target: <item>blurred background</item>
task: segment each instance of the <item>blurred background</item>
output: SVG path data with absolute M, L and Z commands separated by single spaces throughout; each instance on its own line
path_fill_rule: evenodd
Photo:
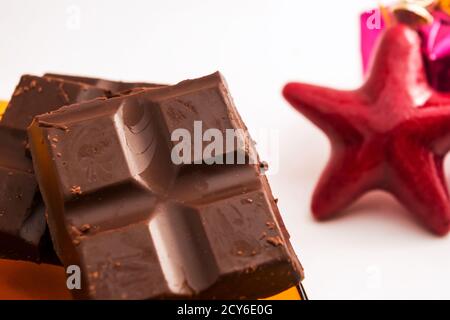
M 296 80 L 346 89 L 359 86 L 363 80 L 359 47 L 359 13 L 377 6 L 376 0 L 315 1 L 281 0 L 213 1 L 201 0 L 137 1 L 47 0 L 43 1 L 1 0 L 0 5 L 0 98 L 8 99 L 22 74 L 39 74 L 55 72 L 101 77 L 117 80 L 171 83 L 208 74 L 218 70 L 224 74 L 241 115 L 254 136 L 260 129 L 278 132 L 279 142 L 272 154 L 264 154 L 276 165 L 269 178 L 294 246 L 306 272 L 305 287 L 311 299 L 343 299 L 450 298 L 450 238 L 437 238 L 422 228 L 389 196 L 376 192 L 364 197 L 342 216 L 326 223 L 314 222 L 309 207 L 311 192 L 328 158 L 329 146 L 325 136 L 286 103 L 280 93 L 284 82 Z

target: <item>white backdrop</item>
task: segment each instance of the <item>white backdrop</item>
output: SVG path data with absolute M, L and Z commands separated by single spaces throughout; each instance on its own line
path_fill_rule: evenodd
M 344 217 L 325 223 L 317 223 L 312 219 L 309 209 L 310 195 L 329 154 L 328 142 L 323 134 L 288 106 L 279 93 L 287 80 L 298 80 L 342 88 L 353 88 L 362 82 L 359 51 L 359 13 L 374 6 L 375 0 L 315 1 L 298 0 L 206 1 L 195 0 L 163 1 L 119 1 L 59 0 L 47 1 L 1 0 L 0 5 L 0 97 L 7 100 L 22 73 L 41 74 L 48 71 L 96 76 L 115 79 L 171 83 L 208 74 L 216 70 L 222 71 L 228 82 L 237 107 L 253 133 L 261 128 L 280 130 L 280 163 L 278 173 L 270 176 L 274 193 L 279 199 L 279 205 L 292 238 L 293 244 L 306 270 L 305 287 L 311 299 L 352 298 L 450 298 L 450 237 L 437 238 L 423 229 L 390 197 L 376 192 L 362 199 Z

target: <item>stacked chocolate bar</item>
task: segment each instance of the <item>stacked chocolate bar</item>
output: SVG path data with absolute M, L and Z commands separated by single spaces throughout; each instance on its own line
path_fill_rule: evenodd
M 66 267 L 76 265 L 81 269 L 82 289 L 71 291 L 77 299 L 142 299 L 165 298 L 225 299 L 266 297 L 297 285 L 302 278 L 302 268 L 289 242 L 289 238 L 266 178 L 263 173 L 253 146 L 221 75 L 215 74 L 169 86 L 155 84 L 115 82 L 99 79 L 50 74 L 41 77 L 23 76 L 12 97 L 0 125 L 0 257 L 38 262 L 61 263 Z M 195 144 L 195 140 L 175 140 L 174 136 L 194 137 L 199 124 L 202 131 L 225 136 L 230 130 L 237 133 L 231 145 L 208 152 L 208 143 Z M 245 161 L 227 161 L 240 158 Z
M 54 254 L 47 232 L 45 214 L 45 207 L 40 196 L 28 147 L 27 129 L 35 116 L 55 111 L 61 106 L 94 99 L 101 97 L 106 98 L 114 96 L 118 90 L 129 90 L 136 86 L 130 83 L 115 82 L 85 78 L 78 78 L 56 75 L 46 75 L 42 77 L 23 75 L 12 96 L 0 123 L 0 258 L 8 258 L 41 262 L 59 263 Z M 146 84 L 136 84 L 142 88 Z M 149 88 L 157 85 L 149 84 Z

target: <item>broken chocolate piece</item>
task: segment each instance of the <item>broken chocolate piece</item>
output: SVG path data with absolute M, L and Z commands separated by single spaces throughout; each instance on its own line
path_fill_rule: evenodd
M 19 82 L 2 118 L 1 125 L 12 128 L 25 131 L 32 121 L 34 116 L 53 111 L 64 105 L 71 104 L 77 102 L 89 100 L 105 95 L 105 90 L 91 86 L 73 82 L 49 78 L 45 78 L 27 75 L 24 75 Z
M 82 290 L 72 290 L 76 298 L 107 299 L 195 298 L 219 299 L 258 298 L 270 296 L 298 284 L 302 277 L 302 269 L 293 250 L 265 176 L 260 174 L 259 163 L 207 164 L 209 159 L 199 159 L 195 155 L 190 161 L 175 165 L 171 158 L 171 150 L 176 145 L 171 139 L 171 134 L 177 129 L 193 133 L 196 121 L 201 121 L 204 129 L 217 129 L 224 134 L 227 129 L 246 129 L 232 102 L 223 79 L 219 72 L 203 78 L 185 81 L 173 86 L 145 91 L 106 100 L 98 100 L 65 107 L 51 114 L 38 116 L 28 130 L 36 175 L 48 210 L 48 223 L 56 251 L 64 265 L 79 265 L 82 273 Z M 241 149 L 233 147 L 214 154 L 217 160 L 231 154 L 236 155 Z M 272 244 L 259 236 L 263 233 L 277 241 Z M 244 148 L 245 158 L 249 159 L 251 146 Z M 58 135 L 58 143 L 53 147 L 52 137 Z M 68 131 L 57 130 L 61 126 L 67 127 Z M 74 193 L 74 186 L 81 191 Z
M 26 129 L 35 116 L 55 110 L 60 106 L 98 97 L 105 95 L 105 90 L 72 82 L 25 75 L 21 79 L 11 99 L 0 123 L 0 258 L 24 260 L 53 263 L 57 262 L 50 240 L 46 231 L 45 209 L 39 193 L 37 183 L 34 176 L 32 162 L 27 149 L 27 136 Z

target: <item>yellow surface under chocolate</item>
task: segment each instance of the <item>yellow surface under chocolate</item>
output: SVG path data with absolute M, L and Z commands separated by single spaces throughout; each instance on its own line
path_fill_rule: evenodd
M 4 260 L 0 260 L 0 300 L 39 300 L 52 299 L 65 300 L 72 299 L 71 295 L 66 286 L 66 276 L 63 268 L 61 267 L 43 264 L 39 265 L 34 263 Z M 271 297 L 265 300 L 303 300 L 296 286 L 277 295 Z
M 66 279 L 64 269 L 60 267 L 42 264 L 40 265 L 32 263 L 6 260 L 0 260 L 0 299 L 5 300 L 36 300 L 55 299 L 62 300 L 71 299 L 71 295 L 66 286 Z
M 64 269 L 60 267 L 42 264 L 41 265 L 25 262 L 20 262 L 4 260 L 0 260 L 0 299 L 71 299 L 71 295 L 66 286 L 66 279 Z M 285 291 L 274 296 L 268 298 L 265 300 L 303 300 L 299 291 L 295 286 Z M 7 106 L 7 101 L 0 100 L 0 119 Z
M 291 288 L 274 296 L 273 296 L 266 299 L 261 299 L 264 300 L 303 300 L 298 288 L 294 287 Z
M 1 117 L 5 110 L 8 103 L 9 102 L 0 100 L 0 120 L 1 118 Z

